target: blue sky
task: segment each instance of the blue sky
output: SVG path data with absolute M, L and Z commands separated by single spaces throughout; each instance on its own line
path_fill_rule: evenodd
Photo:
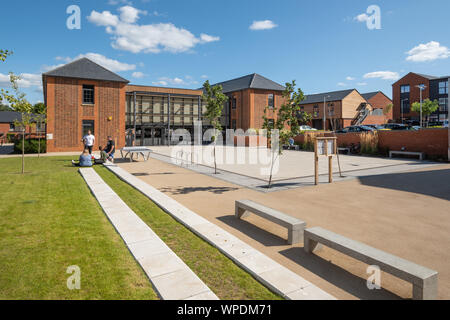
M 186 1 L 164 0 L 77 0 L 57 0 L 29 1 L 15 0 L 2 3 L 2 18 L 0 22 L 2 33 L 0 48 L 15 51 L 6 63 L 0 63 L 0 87 L 6 87 L 8 71 L 23 75 L 21 85 L 31 102 L 43 101 L 40 73 L 81 56 L 88 56 L 136 84 L 192 88 L 199 88 L 206 79 L 214 83 L 256 72 L 282 84 L 295 79 L 305 94 L 355 88 L 362 92 L 381 90 L 391 97 L 391 85 L 396 79 L 410 71 L 441 76 L 450 75 L 450 38 L 448 34 L 448 15 L 450 4 L 449 0 L 433 0 L 427 1 L 405 0 L 387 1 L 343 0 L 339 1 L 263 0 L 194 0 Z M 368 30 L 364 15 L 370 5 L 378 5 L 381 10 L 381 30 Z M 81 30 L 69 30 L 65 24 L 69 16 L 65 10 L 71 5 L 78 5 L 81 10 Z

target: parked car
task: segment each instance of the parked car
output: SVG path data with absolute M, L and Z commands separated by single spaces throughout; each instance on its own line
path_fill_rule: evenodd
M 385 128 L 392 130 L 409 130 L 410 128 L 410 126 L 405 124 L 402 124 L 390 123 L 385 125 Z
M 367 126 L 362 126 L 362 125 L 360 126 L 353 126 L 347 127 L 343 129 L 335 131 L 337 132 L 335 133 L 350 133 L 367 132 L 372 132 L 376 130 L 372 128 Z
M 364 126 L 370 127 L 378 131 L 380 131 L 385 130 L 383 131 L 392 130 L 387 128 L 383 125 L 366 125 Z
M 300 125 L 300 131 L 317 131 L 317 129 L 311 127 L 306 125 L 302 125 L 301 127 Z

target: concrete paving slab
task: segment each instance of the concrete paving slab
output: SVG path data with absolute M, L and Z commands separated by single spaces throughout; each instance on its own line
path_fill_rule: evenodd
M 140 260 L 148 256 L 154 255 L 171 252 L 171 250 L 168 246 L 161 242 L 159 238 L 154 239 L 136 243 L 129 245 L 129 248 L 136 260 Z
M 152 278 L 151 279 L 160 294 L 164 300 L 182 300 L 187 299 L 192 297 L 210 292 L 209 288 L 190 270 L 184 269 L 171 273 Z
M 318 299 L 323 300 L 336 300 L 334 297 L 326 293 L 315 286 L 311 285 L 302 289 L 288 294 L 287 297 L 288 298 L 292 300 L 317 300 L 319 296 L 320 298 Z
M 218 298 L 190 269 L 153 231 L 146 223 L 139 218 L 101 178 L 92 168 L 88 169 L 80 169 L 79 171 L 102 207 L 106 215 L 109 219 L 128 247 L 132 254 L 141 266 L 160 295 L 164 299 L 185 299 L 191 297 L 198 300 L 204 299 L 213 300 L 218 300 Z
M 276 268 L 259 274 L 260 277 L 262 277 L 274 287 L 276 287 L 280 294 L 285 297 L 290 293 L 300 290 L 306 287 L 311 286 L 311 283 L 305 280 L 302 282 L 297 281 L 297 275 L 290 271 L 283 268 Z
M 263 273 L 275 269 L 284 270 L 285 268 L 281 266 L 273 260 L 269 258 L 265 255 L 259 252 L 251 255 L 247 255 L 242 257 L 237 260 L 245 269 L 250 271 L 254 274 L 258 276 Z M 303 283 L 304 279 L 301 279 L 302 280 L 297 282 Z M 265 279 L 262 275 L 260 279 Z M 277 285 L 274 287 L 278 287 L 278 283 Z
M 166 274 L 176 272 L 176 271 L 186 269 L 184 264 L 172 251 L 163 253 L 146 255 L 142 258 L 138 260 L 141 265 L 149 277 L 152 278 L 160 276 Z

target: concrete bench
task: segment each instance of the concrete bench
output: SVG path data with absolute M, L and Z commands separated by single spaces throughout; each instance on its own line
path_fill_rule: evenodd
M 288 230 L 288 243 L 292 245 L 292 244 L 296 244 L 301 242 L 304 230 L 306 226 L 305 222 L 263 205 L 254 202 L 249 200 L 243 200 L 235 202 L 235 213 L 237 218 L 240 219 L 250 214 L 245 212 L 251 212 L 263 218 L 287 228 Z
M 397 277 L 413 284 L 413 300 L 430 300 L 437 299 L 438 277 L 438 273 L 435 271 L 398 257 L 356 241 L 334 233 L 319 227 L 304 230 L 304 249 L 307 253 L 311 253 L 319 243 L 331 248 L 370 265 L 377 265 L 380 269 Z
M 129 157 L 130 161 L 131 162 L 132 162 L 135 155 L 137 155 L 137 159 L 139 159 L 139 155 L 143 156 L 144 161 L 148 161 L 150 157 L 152 150 L 145 147 L 126 147 L 120 150 L 122 158 L 125 159 Z M 124 155 L 125 152 L 125 157 Z
M 346 152 L 346 154 L 350 154 L 350 148 L 338 148 L 338 152 Z
M 389 153 L 389 157 L 392 158 L 394 154 L 407 155 L 414 156 L 418 156 L 420 161 L 422 161 L 424 158 L 424 153 L 422 152 L 418 152 L 400 151 L 390 151 Z

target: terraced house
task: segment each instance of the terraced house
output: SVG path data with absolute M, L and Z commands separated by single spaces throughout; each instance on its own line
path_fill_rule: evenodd
M 429 116 L 429 122 L 442 123 L 448 119 L 448 88 L 450 76 L 439 77 L 410 72 L 402 78 L 393 84 L 394 119 L 399 122 L 404 122 L 419 123 L 420 114 L 411 111 L 411 105 L 415 102 L 420 102 L 420 87 L 422 87 L 422 99 L 438 100 L 439 104 L 439 109 Z
M 206 110 L 202 100 L 203 89 L 195 90 L 149 86 L 133 85 L 127 80 L 86 58 L 83 58 L 43 74 L 44 100 L 47 106 L 47 152 L 77 151 L 83 147 L 81 139 L 89 130 L 95 134 L 97 144 L 106 143 L 107 136 L 113 136 L 119 148 L 129 145 L 168 145 L 171 141 L 175 129 L 186 129 L 193 137 L 195 120 L 203 122 L 203 131 L 210 127 L 204 116 Z M 257 74 L 250 75 L 220 83 L 229 99 L 223 111 L 222 124 L 224 129 L 233 128 L 237 129 L 262 128 L 264 110 L 267 106 L 278 107 L 283 103 L 282 93 L 284 87 Z M 276 117 L 273 111 L 270 116 Z
M 387 96 L 380 92 L 361 94 L 355 89 L 344 90 L 315 94 L 305 96 L 305 100 L 301 103 L 301 110 L 309 113 L 313 116 L 312 123 L 312 127 L 321 130 L 337 130 L 352 125 L 375 124 L 383 124 L 391 119 L 389 115 L 385 116 L 383 110 L 391 101 Z

